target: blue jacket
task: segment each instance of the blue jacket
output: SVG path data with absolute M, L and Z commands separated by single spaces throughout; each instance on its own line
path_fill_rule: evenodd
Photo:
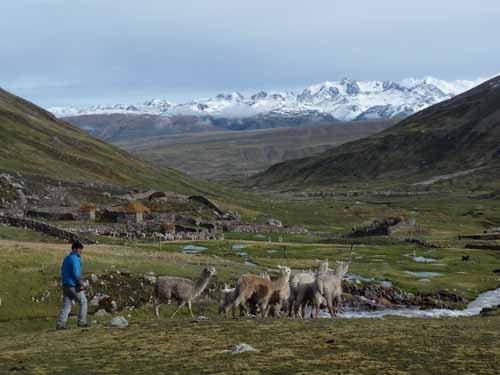
M 77 252 L 73 252 L 65 257 L 61 268 L 62 282 L 63 288 L 64 286 L 71 287 L 75 287 L 79 285 L 79 280 L 81 276 L 81 263 L 80 256 Z

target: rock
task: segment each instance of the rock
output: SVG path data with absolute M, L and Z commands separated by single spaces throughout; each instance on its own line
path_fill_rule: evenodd
M 97 317 L 103 317 L 111 315 L 104 310 L 104 309 L 100 309 L 93 315 Z
M 267 220 L 267 224 L 272 226 L 281 227 L 283 226 L 282 222 L 280 220 L 272 218 L 270 218 Z
M 90 279 L 93 284 L 96 284 L 98 280 L 98 278 L 96 274 L 91 274 L 91 275 Z
M 119 328 L 124 328 L 128 327 L 129 324 L 127 320 L 122 316 L 117 316 L 112 319 L 111 318 L 110 324 L 112 327 Z
M 153 272 L 148 272 L 143 276 L 145 280 L 152 284 L 155 284 L 157 280 L 157 278 Z
M 482 317 L 487 317 L 500 316 L 500 305 L 496 307 L 488 307 L 484 308 L 481 310 L 480 315 Z
M 389 300 L 384 297 L 379 297 L 376 301 L 378 305 L 387 306 L 391 305 L 392 304 Z
M 236 345 L 231 352 L 231 354 L 239 354 L 247 352 L 254 352 L 258 351 L 251 346 L 245 343 L 241 343 L 237 345 Z
M 28 200 L 24 194 L 24 192 L 20 189 L 19 188 L 16 192 L 19 200 L 19 204 L 24 207 L 28 202 Z
M 114 301 L 111 301 L 111 310 L 112 312 L 116 312 L 118 309 L 116 301 L 112 300 Z

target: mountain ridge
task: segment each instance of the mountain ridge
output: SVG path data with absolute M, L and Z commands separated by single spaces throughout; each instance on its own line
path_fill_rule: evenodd
M 138 104 L 99 105 L 84 109 L 59 107 L 48 108 L 58 117 L 72 117 L 85 115 L 126 114 L 143 114 L 167 116 L 204 116 L 231 120 L 273 115 L 290 116 L 300 116 L 307 112 L 309 118 L 313 116 L 330 116 L 329 121 L 333 119 L 345 121 L 368 119 L 372 120 L 399 117 L 405 117 L 436 103 L 450 98 L 484 81 L 483 79 L 446 81 L 428 77 L 423 79 L 407 79 L 399 81 L 356 81 L 345 78 L 339 81 L 328 81 L 308 87 L 298 92 L 291 91 L 275 92 L 260 91 L 247 97 L 238 92 L 219 94 L 212 98 L 195 99 L 184 103 L 176 104 L 167 100 L 154 99 Z
M 451 99 L 434 105 L 403 120 L 394 126 L 376 135 L 342 145 L 318 156 L 276 164 L 264 172 L 253 177 L 253 182 L 257 185 L 331 185 L 336 183 L 352 181 L 365 181 L 377 179 L 411 179 L 417 182 L 423 178 L 429 178 L 439 174 L 446 174 L 464 170 L 480 168 L 481 173 L 493 172 L 492 176 L 499 177 L 500 171 L 495 172 L 496 166 L 500 166 L 500 75 L 466 92 Z

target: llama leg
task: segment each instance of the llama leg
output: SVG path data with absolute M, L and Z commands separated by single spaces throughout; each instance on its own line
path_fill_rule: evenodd
M 262 317 L 265 318 L 267 317 L 271 306 L 269 305 L 269 301 L 268 299 L 264 299 L 261 303 L 261 307 Z
M 336 310 L 340 312 L 343 312 L 342 305 L 342 300 L 341 296 L 337 296 L 336 299 Z
M 155 298 L 154 301 L 155 314 L 157 319 L 160 319 L 159 310 L 159 304 L 160 306 L 158 299 Z
M 189 310 L 192 318 L 194 319 L 194 315 L 192 311 L 192 308 L 191 301 L 188 301 L 187 304 Z
M 176 310 L 173 314 L 170 319 L 173 319 L 177 313 L 185 304 L 185 302 L 183 302 L 179 304 Z
M 327 303 L 328 309 L 331 315 L 332 319 L 336 317 L 336 313 L 333 304 L 333 300 L 331 298 L 327 298 Z
M 236 319 L 236 307 L 237 309 L 240 305 L 241 307 L 242 299 L 240 296 L 237 296 L 234 301 L 232 305 L 233 305 L 232 311 L 233 319 Z M 227 309 L 229 308 L 228 306 Z
M 277 318 L 281 318 L 281 313 L 282 305 L 281 301 L 276 304 L 275 305 L 275 314 Z

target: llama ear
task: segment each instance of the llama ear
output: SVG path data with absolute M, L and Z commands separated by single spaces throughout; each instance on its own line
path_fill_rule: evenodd
M 282 266 L 281 265 L 277 265 L 278 270 L 279 269 L 282 269 Z

